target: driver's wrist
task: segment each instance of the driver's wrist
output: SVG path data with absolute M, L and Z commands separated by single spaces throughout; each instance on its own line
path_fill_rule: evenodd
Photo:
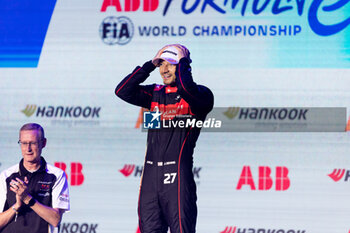
M 16 203 L 12 206 L 18 211 L 20 209 L 21 205 L 21 203 Z
M 28 205 L 30 201 L 32 198 L 33 197 L 29 194 L 27 194 L 26 197 L 25 197 L 22 199 L 24 203 L 24 204 Z

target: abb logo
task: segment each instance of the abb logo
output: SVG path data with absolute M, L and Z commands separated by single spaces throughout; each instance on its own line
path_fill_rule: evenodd
M 344 176 L 345 174 L 345 178 L 344 181 L 347 182 L 350 178 L 350 170 L 340 169 L 334 169 L 332 173 L 328 174 L 328 176 L 336 182 L 340 181 Z
M 277 166 L 275 171 L 275 189 L 278 191 L 284 191 L 290 188 L 290 180 L 288 176 L 289 170 L 285 167 Z M 258 190 L 269 190 L 272 188 L 273 184 L 273 180 L 271 176 L 271 168 L 266 166 L 260 166 L 258 170 L 259 177 L 258 180 Z M 244 184 L 250 186 L 251 191 L 252 190 L 256 190 L 256 189 L 252 173 L 250 167 L 251 166 L 244 166 L 241 173 L 236 189 L 240 190 Z
M 123 11 L 128 12 L 133 12 L 137 11 L 140 7 L 141 3 L 141 0 L 124 0 L 124 9 L 122 9 L 121 0 L 104 0 L 101 8 L 101 12 L 105 12 L 108 7 L 115 7 L 116 11 L 119 12 Z M 143 0 L 143 11 L 147 12 L 151 12 L 156 10 L 157 9 L 159 4 L 159 0 Z
M 224 230 L 219 233 L 235 233 L 236 231 L 236 227 L 229 226 L 231 227 L 227 226 Z
M 70 185 L 73 186 L 79 186 L 83 184 L 84 180 L 84 176 L 82 172 L 83 166 L 81 163 L 77 162 L 72 162 L 70 168 Z M 68 176 L 66 171 L 67 167 L 66 163 L 62 162 L 56 162 L 55 161 L 54 166 L 59 168 L 63 170 L 66 174 L 67 178 L 69 181 Z

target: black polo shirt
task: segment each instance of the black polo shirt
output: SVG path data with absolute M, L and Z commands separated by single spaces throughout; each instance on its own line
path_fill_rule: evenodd
M 37 171 L 30 173 L 23 165 L 23 158 L 19 164 L 13 166 L 4 171 L 0 175 L 0 210 L 3 212 L 12 207 L 16 202 L 16 197 L 14 192 L 10 190 L 10 184 L 11 180 L 15 180 L 18 178 L 24 181 L 25 177 L 27 177 L 29 194 L 35 199 L 42 204 L 54 208 L 59 208 L 65 210 L 69 210 L 69 198 L 68 185 L 65 173 L 60 169 L 51 165 L 46 163 L 45 159 L 41 156 L 41 166 Z M 14 217 L 0 232 L 3 233 L 51 233 L 58 232 L 58 229 L 52 226 L 33 211 L 30 207 L 23 204 L 19 210 L 18 216 L 16 222 Z

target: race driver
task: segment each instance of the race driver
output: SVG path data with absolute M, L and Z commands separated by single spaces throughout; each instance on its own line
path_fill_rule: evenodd
M 148 129 L 147 148 L 141 184 L 138 208 L 139 220 L 139 226 L 141 233 L 166 233 L 170 227 L 171 233 L 195 233 L 197 213 L 196 197 L 196 186 L 192 172 L 193 164 L 193 154 L 195 145 L 201 129 L 197 127 L 180 127 L 166 128 L 160 127 L 160 129 Z M 190 53 L 185 46 L 178 44 L 167 45 L 160 49 L 152 61 L 148 61 L 141 67 L 136 67 L 134 71 L 123 79 L 115 89 L 115 94 L 128 103 L 146 108 L 152 112 L 160 112 L 160 119 L 175 122 L 187 119 L 205 120 L 206 116 L 213 108 L 214 100 L 212 92 L 206 87 L 195 83 L 192 78 Z M 158 66 L 164 85 L 141 85 Z

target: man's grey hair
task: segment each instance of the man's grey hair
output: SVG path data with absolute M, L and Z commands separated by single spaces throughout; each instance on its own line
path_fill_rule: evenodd
M 28 124 L 24 124 L 20 129 L 20 133 L 22 131 L 30 130 L 34 130 L 38 131 L 38 135 L 40 140 L 46 139 L 45 138 L 44 130 L 42 126 L 36 123 L 26 123 Z

